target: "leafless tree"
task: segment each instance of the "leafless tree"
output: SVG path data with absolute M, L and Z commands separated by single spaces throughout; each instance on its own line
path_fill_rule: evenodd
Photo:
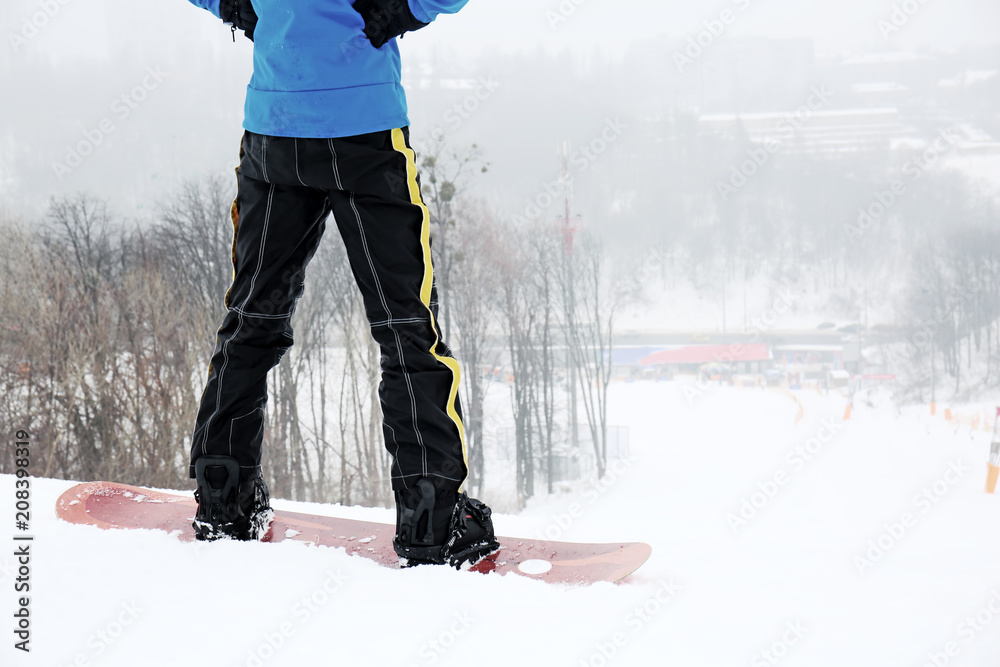
M 598 478 L 604 477 L 607 463 L 607 422 L 608 388 L 612 372 L 611 355 L 615 316 L 621 296 L 613 284 L 607 254 L 596 237 L 584 233 L 578 238 L 572 253 L 567 253 L 561 282 L 567 342 L 574 369 L 579 379 L 579 388 L 593 444 Z
M 465 200 L 458 207 L 456 213 L 457 223 L 450 248 L 453 271 L 448 293 L 451 305 L 450 318 L 456 338 L 456 350 L 463 367 L 462 397 L 469 463 L 469 489 L 474 495 L 481 493 L 485 480 L 484 437 L 484 406 L 488 385 L 484 378 L 499 361 L 499 351 L 489 344 L 497 322 L 496 304 L 500 296 L 500 283 L 495 267 L 495 258 L 507 255 L 510 251 L 507 240 L 497 226 L 497 221 L 483 202 Z
M 431 136 L 420 149 L 421 195 L 430 215 L 436 287 L 439 293 L 448 295 L 454 272 L 454 253 L 451 248 L 451 237 L 455 234 L 456 224 L 455 206 L 458 199 L 468 187 L 473 174 L 486 172 L 489 164 L 484 160 L 478 147 L 474 144 L 467 148 L 457 149 L 448 144 L 446 136 L 440 132 Z M 445 297 L 439 305 L 438 319 L 446 342 L 451 340 L 451 311 L 454 305 Z

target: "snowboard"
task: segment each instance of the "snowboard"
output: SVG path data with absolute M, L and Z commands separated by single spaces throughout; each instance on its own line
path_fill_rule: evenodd
M 644 543 L 576 543 L 538 540 L 499 536 L 500 549 L 468 569 L 479 573 L 514 574 L 547 582 L 565 584 L 586 584 L 620 581 L 640 567 L 651 555 L 651 547 Z M 59 518 L 70 523 L 95 526 L 104 529 L 153 529 L 175 534 L 183 541 L 194 541 L 194 533 L 191 525 L 196 508 L 194 498 L 111 482 L 89 482 L 70 487 L 57 500 L 56 513 Z M 400 568 L 398 558 L 392 547 L 395 525 L 278 510 L 262 542 L 300 541 L 316 545 L 343 548 L 349 554 L 365 557 L 389 568 Z

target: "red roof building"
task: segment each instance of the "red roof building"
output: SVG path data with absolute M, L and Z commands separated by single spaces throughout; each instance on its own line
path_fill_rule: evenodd
M 771 357 L 768 345 L 759 343 L 731 343 L 714 345 L 693 345 L 670 349 L 660 350 L 644 357 L 639 360 L 640 366 L 673 365 L 698 365 L 711 362 L 727 363 L 768 361 Z

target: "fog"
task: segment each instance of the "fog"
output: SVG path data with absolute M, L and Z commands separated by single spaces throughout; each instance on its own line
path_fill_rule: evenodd
M 666 287 L 756 279 L 768 286 L 801 270 L 820 270 L 820 281 L 848 285 L 855 295 L 821 298 L 816 314 L 856 318 L 861 291 L 882 303 L 886 321 L 903 320 L 913 256 L 922 247 L 941 249 L 945 231 L 962 226 L 993 230 L 1000 175 L 1000 5 L 988 0 L 868 2 L 733 0 L 708 4 L 592 0 L 472 2 L 463 10 L 401 40 L 413 142 L 423 155 L 441 139 L 446 154 L 471 155 L 487 169 L 465 169 L 458 184 L 463 197 L 514 223 L 533 224 L 565 216 L 564 161 L 571 186 L 570 214 L 632 264 L 658 271 Z M 185 183 L 219 176 L 233 188 L 245 87 L 251 73 L 252 44 L 185 0 L 149 4 L 114 0 L 14 0 L 0 9 L 5 40 L 0 66 L 6 92 L 0 112 L 0 215 L 9 220 L 42 221 L 52 199 L 84 192 L 106 201 L 113 214 L 140 226 L 156 219 Z M 897 181 L 906 192 L 891 194 Z
M 739 0 L 694 5 L 676 2 L 578 0 L 479 2 L 473 0 L 459 15 L 442 17 L 433 27 L 401 40 L 414 137 L 418 144 L 436 127 L 447 131 L 449 145 L 479 144 L 491 166 L 490 176 L 475 185 L 499 200 L 529 203 L 543 184 L 559 174 L 557 148 L 565 141 L 578 148 L 595 139 L 615 117 L 631 128 L 600 163 L 604 185 L 630 179 L 613 161 L 625 153 L 624 144 L 642 145 L 640 120 L 654 114 L 738 112 L 793 110 L 804 100 L 809 86 L 821 82 L 831 67 L 854 55 L 890 52 L 918 53 L 950 63 L 932 75 L 944 77 L 969 69 L 987 70 L 996 67 L 1000 4 L 986 0 L 896 3 Z M 212 16 L 182 0 L 150 4 L 111 0 L 10 0 L 0 10 L 5 44 L 0 56 L 0 75 L 5 81 L 0 150 L 1 213 L 16 217 L 40 215 L 50 197 L 84 190 L 109 199 L 120 214 L 141 217 L 183 180 L 231 170 L 239 142 L 243 92 L 250 75 L 251 45 L 244 38 L 233 42 L 228 30 Z M 740 43 L 797 39 L 793 57 L 782 62 L 765 57 L 748 60 L 738 77 L 717 76 L 712 61 L 739 59 Z M 740 80 L 769 81 L 788 77 L 785 99 L 747 99 L 740 108 L 727 108 L 726 99 L 738 100 Z M 56 166 L 106 118 L 115 126 L 69 174 Z M 681 72 L 674 59 L 700 35 L 707 48 Z M 702 84 L 717 88 L 722 101 L 714 104 L 683 94 Z M 497 84 L 482 100 L 469 101 L 467 85 L 492 80 Z M 120 100 L 145 83 L 148 91 L 136 91 L 142 100 L 123 108 Z M 473 113 L 444 115 L 457 104 L 476 107 Z M 458 86 L 423 81 L 430 77 L 464 81 Z

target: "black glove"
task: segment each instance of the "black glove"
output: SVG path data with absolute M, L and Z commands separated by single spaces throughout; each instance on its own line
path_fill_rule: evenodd
M 405 32 L 418 30 L 429 24 L 418 21 L 413 15 L 409 8 L 407 0 L 356 0 L 353 5 L 354 9 L 360 13 L 365 22 L 364 32 L 374 47 L 379 48 L 395 37 L 400 36 Z
M 220 0 L 219 10 L 220 16 L 224 23 L 231 26 L 235 41 L 235 33 L 236 29 L 243 30 L 246 37 L 253 41 L 254 30 L 258 19 L 250 0 Z

